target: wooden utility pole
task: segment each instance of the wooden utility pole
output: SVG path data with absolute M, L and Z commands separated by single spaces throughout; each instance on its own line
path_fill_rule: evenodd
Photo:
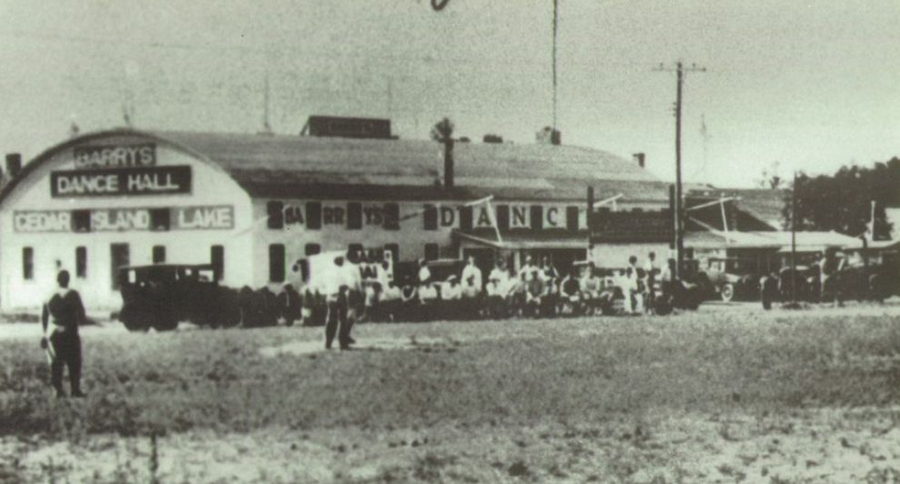
M 797 307 L 797 296 L 796 298 L 797 288 L 796 251 L 796 232 L 797 228 L 796 213 L 797 191 L 797 173 L 795 170 L 793 180 L 793 185 L 791 195 L 791 279 L 791 288 L 792 306 Z
M 693 64 L 686 69 L 680 61 L 675 64 L 674 68 L 666 68 L 662 64 L 655 70 L 662 71 L 675 72 L 677 77 L 675 110 L 676 124 L 675 142 L 676 160 L 676 177 L 674 210 L 676 263 L 676 278 L 681 278 L 684 258 L 684 218 L 681 151 L 681 129 L 682 97 L 683 85 L 685 73 L 689 71 L 698 72 L 706 72 L 705 68 Z

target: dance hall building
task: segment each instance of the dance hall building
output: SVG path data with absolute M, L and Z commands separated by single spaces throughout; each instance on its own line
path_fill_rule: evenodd
M 74 285 L 93 308 L 117 309 L 121 301 L 115 276 L 117 267 L 158 263 L 214 264 L 222 284 L 234 287 L 276 285 L 288 279 L 299 258 L 323 251 L 361 248 L 374 258 L 388 251 L 399 261 L 475 255 L 485 267 L 499 254 L 517 265 L 525 254 L 546 255 L 562 266 L 591 257 L 622 268 L 630 254 L 643 255 L 650 250 L 666 251 L 667 243 L 629 244 L 624 240 L 587 249 L 586 188 L 593 185 L 596 200 L 622 211 L 660 210 L 668 206 L 668 188 L 643 168 L 643 157 L 630 160 L 597 150 L 552 144 L 456 143 L 449 163 L 442 144 L 432 141 L 395 139 L 386 120 L 312 117 L 305 136 L 150 131 L 121 129 L 85 134 L 54 145 L 19 169 L 0 193 L 0 310 L 6 313 L 36 309 L 53 286 L 57 269 L 69 269 Z

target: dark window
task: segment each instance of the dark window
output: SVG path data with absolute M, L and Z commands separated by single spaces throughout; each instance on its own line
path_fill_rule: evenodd
M 566 223 L 567 229 L 574 232 L 578 230 L 579 222 L 578 218 L 579 210 L 577 206 L 568 206 L 566 209 Z
M 113 243 L 110 247 L 110 253 L 112 284 L 113 290 L 119 290 L 119 281 L 118 274 L 119 268 L 130 265 L 130 254 L 129 245 L 125 243 Z
M 347 206 L 347 228 L 351 230 L 357 230 L 362 228 L 363 220 L 362 205 L 358 202 L 349 202 Z
M 399 205 L 396 203 L 386 203 L 384 206 L 384 222 L 383 227 L 387 230 L 400 230 L 399 221 Z
M 530 223 L 531 229 L 536 230 L 542 229 L 543 225 L 543 213 L 542 206 L 538 205 L 532 205 L 530 208 Z
M 496 222 L 500 230 L 507 230 L 509 227 L 510 216 L 509 205 L 498 205 L 496 208 L 496 212 L 497 218 Z
M 424 230 L 436 230 L 438 223 L 438 213 L 437 209 L 434 205 L 426 204 L 425 206 L 423 218 Z
M 152 264 L 162 264 L 166 262 L 166 247 L 161 245 L 157 245 L 152 247 Z
M 321 229 L 322 223 L 322 206 L 320 202 L 307 202 L 306 204 L 307 228 L 316 230 Z
M 319 244 L 313 243 L 309 243 L 305 245 L 305 255 L 308 256 L 319 254 L 321 251 L 321 247 Z
M 159 208 L 150 210 L 151 229 L 157 231 L 166 231 L 170 229 L 170 210 L 167 208 Z
M 394 263 L 399 262 L 399 245 L 395 243 L 388 243 L 390 244 L 385 244 L 384 248 L 386 252 L 390 252 L 392 255 L 392 259 Z
M 76 277 L 83 279 L 87 277 L 87 250 L 85 246 L 76 247 L 75 253 L 76 263 Z
M 466 231 L 470 231 L 473 226 L 473 206 L 462 206 L 459 211 L 460 221 L 460 230 Z
M 282 244 L 271 244 L 269 247 L 269 282 L 283 282 L 285 279 L 285 246 Z
M 439 245 L 435 243 L 429 243 L 425 245 L 425 260 L 434 260 L 439 258 Z
M 89 232 L 91 227 L 90 221 L 91 219 L 90 210 L 73 210 L 71 216 L 72 229 L 76 232 Z
M 22 251 L 22 272 L 24 280 L 34 280 L 34 251 L 32 247 L 24 247 Z
M 212 245 L 210 251 L 210 261 L 217 280 L 222 280 L 224 277 L 224 247 L 220 245 Z
M 280 201 L 269 201 L 267 204 L 267 227 L 270 229 L 281 229 L 284 225 L 284 218 L 283 203 Z

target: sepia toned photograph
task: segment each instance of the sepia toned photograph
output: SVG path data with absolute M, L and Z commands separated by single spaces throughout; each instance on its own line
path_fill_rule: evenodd
M 0 0 L 0 413 L 0 483 L 732 483 L 899 483 L 900 472 L 900 1 L 696 0 Z

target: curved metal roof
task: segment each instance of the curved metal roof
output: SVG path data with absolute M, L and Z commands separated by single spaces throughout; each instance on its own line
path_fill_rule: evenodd
M 454 149 L 455 187 L 447 189 L 439 184 L 443 168 L 443 147 L 436 142 L 423 140 L 391 140 L 248 134 L 118 129 L 79 136 L 47 150 L 26 165 L 18 179 L 26 176 L 34 167 L 58 152 L 75 144 L 108 136 L 142 136 L 169 143 L 191 154 L 220 166 L 254 197 L 299 197 L 389 199 L 463 199 L 493 195 L 498 198 L 533 200 L 583 200 L 587 185 L 594 186 L 598 198 L 623 193 L 625 200 L 663 202 L 667 200 L 667 186 L 634 162 L 604 151 L 570 146 L 464 143 L 457 143 Z M 16 184 L 14 179 L 0 194 L 0 202 Z

